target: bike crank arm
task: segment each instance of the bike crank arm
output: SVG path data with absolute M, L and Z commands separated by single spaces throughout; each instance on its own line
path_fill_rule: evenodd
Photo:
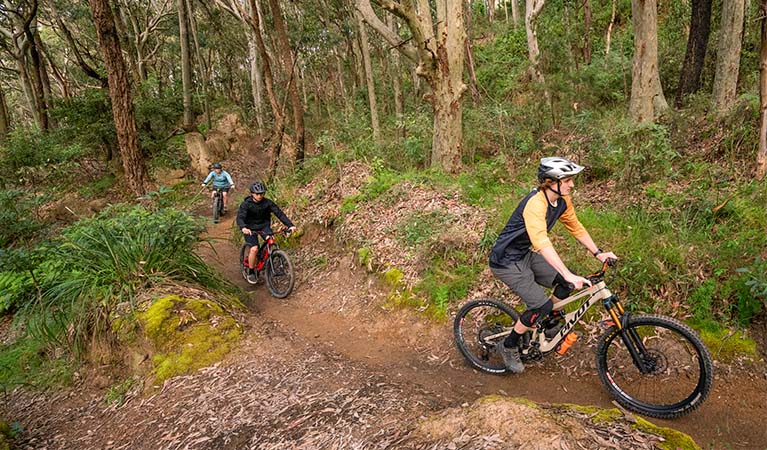
M 509 329 L 509 330 L 498 333 L 484 337 L 484 341 L 491 341 L 496 339 L 499 338 L 505 337 L 511 334 L 512 330 L 513 329 Z

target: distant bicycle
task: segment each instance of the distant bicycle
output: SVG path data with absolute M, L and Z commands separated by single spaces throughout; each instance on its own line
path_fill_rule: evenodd
M 213 222 L 218 224 L 220 217 L 224 215 L 224 209 L 223 192 L 222 188 L 213 187 L 212 212 Z
M 241 247 L 239 256 L 241 273 L 244 279 L 251 284 L 258 284 L 251 281 L 248 277 L 251 269 L 256 272 L 256 280 L 260 279 L 260 273 L 264 272 L 267 286 L 273 297 L 280 298 L 285 298 L 291 293 L 295 283 L 293 267 L 289 257 L 285 252 L 281 250 L 275 240 L 275 235 L 283 234 L 287 236 L 290 232 L 285 228 L 270 235 L 261 231 L 251 230 L 264 238 L 264 242 L 259 249 L 256 266 L 251 268 L 248 262 L 248 256 L 252 246 L 246 242 Z
M 633 314 L 625 310 L 617 295 L 611 293 L 605 284 L 604 275 L 612 261 L 607 261 L 600 272 L 588 277 L 592 285 L 555 304 L 554 312 L 562 310 L 566 304 L 585 298 L 576 310 L 558 317 L 549 316 L 541 321 L 538 327 L 526 332 L 520 340 L 520 353 L 523 361 L 537 360 L 563 345 L 565 350 L 575 340 L 575 334 L 566 339 L 573 328 L 593 305 L 600 303 L 605 307 L 611 319 L 605 322 L 606 332 L 599 338 L 596 348 L 596 369 L 603 384 L 611 395 L 625 408 L 652 417 L 668 419 L 679 417 L 692 411 L 703 403 L 710 391 L 713 380 L 713 367 L 710 353 L 696 332 L 683 323 L 672 318 L 658 315 Z M 501 374 L 507 370 L 497 348 L 510 333 L 519 316 L 515 310 L 500 301 L 488 299 L 469 301 L 458 312 L 454 321 L 454 336 L 458 349 L 473 367 L 488 373 Z

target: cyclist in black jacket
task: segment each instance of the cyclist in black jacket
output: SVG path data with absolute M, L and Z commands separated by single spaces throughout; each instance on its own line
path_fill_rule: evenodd
M 277 205 L 271 200 L 265 197 L 266 188 L 263 182 L 258 181 L 250 185 L 250 196 L 244 199 L 238 210 L 236 222 L 245 237 L 245 241 L 252 246 L 248 258 L 248 265 L 254 268 L 261 252 L 257 230 L 269 236 L 273 233 L 270 226 L 272 212 L 287 227 L 289 232 L 295 231 L 296 227 Z M 251 269 L 248 279 L 252 283 L 256 283 L 258 279 L 257 274 Z

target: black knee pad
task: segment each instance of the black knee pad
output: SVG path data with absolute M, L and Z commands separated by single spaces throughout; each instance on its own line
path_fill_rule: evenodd
M 572 291 L 571 284 L 564 279 L 558 272 L 554 279 L 553 286 L 554 287 L 553 294 L 557 299 L 564 299 L 568 297 Z
M 532 327 L 536 325 L 539 320 L 545 317 L 552 311 L 553 307 L 553 303 L 550 298 L 545 304 L 538 308 L 530 309 L 526 310 L 520 317 L 520 321 L 527 327 Z

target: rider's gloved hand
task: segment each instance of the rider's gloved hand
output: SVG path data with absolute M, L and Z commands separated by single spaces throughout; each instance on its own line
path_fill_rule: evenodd
M 201 186 L 204 187 L 207 185 L 205 183 L 201 183 Z
M 295 232 L 297 228 L 295 227 L 297 226 L 293 226 L 288 228 L 288 232 L 291 233 Z
M 603 263 L 609 259 L 610 260 L 616 260 L 619 258 L 612 252 L 607 251 L 609 252 L 600 252 L 596 255 L 594 256 L 602 263 Z
M 235 185 L 233 183 L 230 187 L 231 190 L 234 190 L 235 189 Z
M 573 285 L 575 291 L 583 288 L 585 286 L 591 286 L 591 282 L 587 279 L 571 273 L 563 277 L 566 281 Z
M 248 235 L 252 235 L 252 231 L 249 229 L 245 227 L 244 226 L 241 230 L 243 234 Z

